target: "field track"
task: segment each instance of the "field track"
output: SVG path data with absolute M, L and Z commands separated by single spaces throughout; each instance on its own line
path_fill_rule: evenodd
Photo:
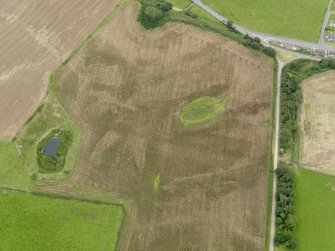
M 115 2 L 114 0 L 51 0 L 47 1 L 41 0 L 0 0 L 0 139 L 11 138 L 34 112 L 43 96 L 48 80 L 51 71 L 59 65 L 70 53 L 73 49 L 77 48 L 81 41 L 87 36 L 89 32 L 107 13 L 111 9 Z
M 44 181 L 39 184 L 39 190 L 71 194 L 79 194 L 100 191 L 115 199 L 124 199 L 131 202 L 134 209 L 121 237 L 122 250 L 195 250 L 204 251 L 218 250 L 259 251 L 264 250 L 268 169 L 269 130 L 271 108 L 272 65 L 270 61 L 224 37 L 180 24 L 169 24 L 159 29 L 147 31 L 140 27 L 136 21 L 138 4 L 129 3 L 116 12 L 112 19 L 62 71 L 58 83 L 58 92 L 61 101 L 70 112 L 82 132 L 82 142 L 72 177 L 65 181 Z M 192 128 L 185 128 L 180 124 L 178 114 L 185 105 L 202 96 L 223 97 L 229 95 L 229 100 L 224 113 L 210 123 Z

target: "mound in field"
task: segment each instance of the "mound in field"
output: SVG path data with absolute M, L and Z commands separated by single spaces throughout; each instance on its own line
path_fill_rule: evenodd
M 334 133 L 335 129 L 335 80 L 334 82 L 335 72 L 329 72 L 312 78 L 305 81 L 302 85 L 303 95 L 304 99 L 300 118 L 300 123 L 302 130 L 302 135 L 301 160 L 306 166 L 318 171 L 330 174 L 335 175 L 335 137 Z
M 192 101 L 183 108 L 180 112 L 179 118 L 181 122 L 184 126 L 188 126 L 202 124 L 206 123 L 214 119 L 219 115 L 224 112 L 224 108 L 230 97 L 228 96 L 221 98 L 216 98 L 204 96 Z
M 111 9 L 115 2 L 110 0 L 51 0 L 47 1 L 41 0 L 0 0 L 0 53 L 1 57 L 0 76 L 0 139 L 13 137 L 36 109 L 46 89 L 50 72 L 58 66 L 79 44 L 102 18 Z
M 264 250 L 268 165 L 269 131 L 272 76 L 272 63 L 266 59 L 231 41 L 217 35 L 180 24 L 169 24 L 158 30 L 146 31 L 135 22 L 138 9 L 136 4 L 127 4 L 115 14 L 111 22 L 65 67 L 58 80 L 59 96 L 81 129 L 82 141 L 74 172 L 69 180 L 41 183 L 39 189 L 47 191 L 57 191 L 71 193 L 79 193 L 83 191 L 103 191 L 113 198 L 121 198 L 133 202 L 120 241 L 120 250 Z M 181 125 L 179 115 L 180 110 L 194 100 L 204 96 L 219 98 L 229 95 L 229 101 L 225 104 L 224 116 L 218 116 L 215 120 L 195 128 L 186 128 Z

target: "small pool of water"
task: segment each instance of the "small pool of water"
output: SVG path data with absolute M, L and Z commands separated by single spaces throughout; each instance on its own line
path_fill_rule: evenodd
M 58 162 L 60 158 L 61 157 L 57 155 L 57 151 L 60 145 L 60 139 L 58 137 L 54 137 L 50 139 L 44 147 L 43 150 L 43 152 L 50 156 L 54 157 Z

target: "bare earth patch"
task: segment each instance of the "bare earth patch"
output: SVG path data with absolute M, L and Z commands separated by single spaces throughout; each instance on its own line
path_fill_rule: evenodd
M 32 114 L 37 107 L 44 93 L 50 72 L 60 64 L 70 53 L 73 49 L 77 48 L 80 42 L 87 36 L 89 32 L 102 18 L 111 9 L 115 2 L 114 0 L 53 0 L 49 1 L 41 0 L 0 0 L 0 59 L 1 63 L 0 68 L 0 138 L 11 138 Z
M 121 237 L 120 250 L 200 250 L 237 250 L 264 250 L 268 164 L 269 134 L 268 126 L 271 110 L 272 65 L 270 61 L 235 43 L 215 34 L 179 24 L 170 24 L 160 29 L 146 31 L 136 23 L 137 4 L 128 4 L 115 14 L 112 20 L 70 63 L 61 74 L 59 81 L 59 95 L 81 129 L 82 143 L 74 172 L 68 181 L 42 182 L 39 190 L 78 194 L 88 191 L 103 191 L 113 198 L 125 199 L 132 202 L 133 210 L 128 212 L 128 220 Z M 181 126 L 178 115 L 185 105 L 202 96 L 221 97 L 226 95 L 230 97 L 224 112 L 209 123 L 190 128 Z
M 335 72 L 329 72 L 324 74 L 314 77 L 304 82 L 302 86 L 303 90 L 304 102 L 302 108 L 300 123 L 302 130 L 302 147 L 301 151 L 302 155 L 302 163 L 318 171 L 335 175 Z

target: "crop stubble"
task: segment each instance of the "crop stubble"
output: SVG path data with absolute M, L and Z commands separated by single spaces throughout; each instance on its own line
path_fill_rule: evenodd
M 108 191 L 111 197 L 127 199 L 134 202 L 134 221 L 121 236 L 129 238 L 126 249 L 135 250 L 264 250 L 268 162 L 270 108 L 272 75 L 272 65 L 268 60 L 231 41 L 217 35 L 180 24 L 171 24 L 153 31 L 144 31 L 136 21 L 137 5 L 128 4 L 114 15 L 112 20 L 63 71 L 59 80 L 59 96 L 76 121 L 82 132 L 82 143 L 74 172 L 68 181 L 42 182 L 39 189 L 46 191 L 77 192 L 93 189 Z M 201 96 L 219 96 L 229 95 L 230 99 L 222 116 L 207 125 L 191 128 L 183 128 L 178 120 L 178 112 L 188 103 Z M 158 190 L 154 190 L 154 181 L 159 173 L 160 179 Z
M 334 134 L 335 130 L 335 104 L 334 99 L 335 95 L 334 86 L 335 88 L 334 72 L 329 72 L 311 78 L 303 82 L 302 86 L 304 101 L 300 118 L 300 123 L 303 135 L 302 137 L 301 158 L 302 163 L 306 164 L 307 168 L 333 175 L 335 174 L 335 158 L 334 154 L 335 148 L 335 138 Z
M 114 0 L 53 0 L 49 1 L 39 0 L 0 0 L 0 54 L 1 58 L 0 73 L 0 139 L 13 137 L 26 121 L 33 113 L 36 109 L 44 93 L 50 72 L 60 64 L 70 53 L 73 49 L 77 48 L 80 42 L 87 36 L 89 32 L 113 6 L 115 2 Z

